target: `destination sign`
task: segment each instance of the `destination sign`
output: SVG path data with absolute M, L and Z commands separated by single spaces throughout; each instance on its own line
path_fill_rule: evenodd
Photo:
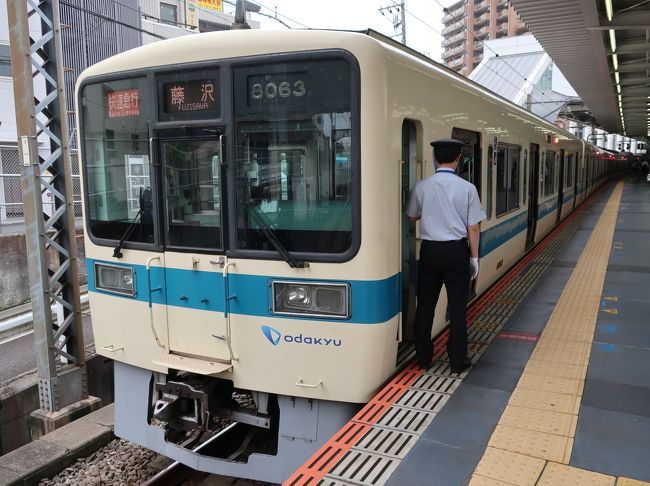
M 164 112 L 169 113 L 197 112 L 208 111 L 218 111 L 219 107 L 219 99 L 215 81 L 211 79 L 206 79 L 202 80 L 186 80 L 163 84 Z
M 107 93 L 108 118 L 126 117 L 139 116 L 140 112 L 140 98 L 138 89 L 126 89 Z

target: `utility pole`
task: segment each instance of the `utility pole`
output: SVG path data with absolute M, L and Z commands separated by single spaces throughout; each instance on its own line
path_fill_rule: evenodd
M 401 1 L 399 4 L 394 2 L 389 6 L 381 7 L 377 10 L 386 18 L 386 11 L 392 15 L 391 21 L 396 33 L 401 32 L 401 40 L 402 44 L 406 45 L 406 19 L 405 2 Z M 397 12 L 395 13 L 393 12 L 393 8 Z
M 82 321 L 80 307 L 76 238 L 68 136 L 68 128 L 58 0 L 9 0 L 7 3 L 17 127 L 25 221 L 25 235 L 29 266 L 30 289 L 34 320 L 34 335 L 40 409 L 32 413 L 32 437 L 36 438 L 68 422 L 73 414 L 78 415 L 99 407 L 99 399 L 88 396 L 85 363 Z M 55 203 L 50 215 L 44 214 L 42 196 L 45 190 L 53 195 Z M 62 306 L 62 319 L 55 323 L 51 308 L 54 304 Z

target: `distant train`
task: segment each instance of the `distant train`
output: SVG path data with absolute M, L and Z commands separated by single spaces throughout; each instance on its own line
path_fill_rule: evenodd
M 115 434 L 206 472 L 273 481 L 285 480 L 413 355 L 412 337 L 419 227 L 405 217 L 409 194 L 417 180 L 434 173 L 429 141 L 449 136 L 465 142 L 459 175 L 476 185 L 488 217 L 481 225 L 481 272 L 472 293 L 479 296 L 606 180 L 615 163 L 600 156 L 597 149 L 432 61 L 376 33 L 317 31 L 232 31 L 182 37 L 133 49 L 90 67 L 79 77 L 77 89 L 90 301 L 96 352 L 115 360 Z M 444 292 L 437 309 L 433 335 L 444 329 L 446 300 Z

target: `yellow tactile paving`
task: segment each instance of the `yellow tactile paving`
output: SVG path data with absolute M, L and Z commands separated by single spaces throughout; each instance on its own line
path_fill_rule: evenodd
M 500 425 L 497 425 L 488 445 L 492 447 L 518 453 L 536 458 L 549 460 L 561 463 L 568 461 L 567 454 L 571 450 L 573 442 L 572 438 L 535 431 Z
M 537 484 L 539 486 L 556 486 L 560 485 L 583 486 L 614 486 L 616 478 L 614 477 L 565 465 L 549 462 L 546 466 Z
M 587 329 L 583 328 L 565 327 L 557 327 L 552 329 L 548 329 L 544 332 L 544 336 L 556 339 L 563 339 L 567 340 L 591 343 L 593 340 L 594 332 L 594 328 Z
M 597 318 L 601 310 L 602 293 L 623 184 L 619 183 L 614 189 L 550 318 L 489 442 L 488 447 L 469 484 L 476 485 L 513 484 L 532 484 L 521 480 L 515 468 L 521 466 L 522 476 L 527 481 L 539 470 L 540 461 L 546 464 L 541 475 L 535 484 L 543 486 L 554 485 L 591 486 L 614 485 L 616 478 L 563 465 L 570 461 L 578 415 Z M 500 464 L 510 455 L 515 458 L 527 456 L 534 466 L 513 464 L 506 472 Z M 626 486 L 650 485 L 619 477 L 617 485 Z M 615 301 L 608 306 L 615 310 Z
M 525 369 L 524 374 L 539 374 L 574 379 L 584 380 L 587 370 L 587 365 L 569 365 L 531 359 L 527 364 Z
M 616 486 L 650 486 L 650 482 L 646 482 L 624 477 L 619 477 L 616 483 Z
M 557 351 L 567 352 L 577 354 L 583 354 L 591 352 L 591 343 L 586 343 L 575 341 L 568 341 L 564 339 L 557 339 L 549 337 L 544 333 L 535 348 L 540 350 L 545 349 L 551 349 Z
M 505 482 L 488 478 L 475 474 L 471 478 L 470 483 L 469 481 L 469 486 L 516 486 Z
M 576 395 L 572 395 L 546 391 L 528 389 L 517 386 L 510 398 L 509 405 L 513 405 L 527 408 L 547 410 L 556 412 L 572 414 L 578 414 L 580 402 L 580 397 Z
M 566 394 L 582 396 L 584 385 L 583 379 L 574 379 L 530 373 L 524 373 L 520 379 L 517 386 L 522 388 Z
M 569 437 L 573 437 L 577 424 L 577 415 L 554 412 L 545 410 L 526 408 L 515 406 L 507 406 L 499 422 L 502 425 Z
M 521 486 L 535 485 L 545 465 L 544 460 L 504 450 L 488 447 L 485 452 L 475 471 L 477 475 L 494 480 L 500 481 L 510 484 Z
M 564 351 L 549 349 L 535 349 L 531 357 L 533 359 L 563 364 L 584 365 L 588 364 L 590 352 L 574 353 L 568 351 Z

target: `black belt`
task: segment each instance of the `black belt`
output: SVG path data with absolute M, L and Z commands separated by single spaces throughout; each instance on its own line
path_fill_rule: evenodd
M 423 242 L 430 243 L 434 243 L 438 244 L 445 243 L 467 243 L 468 239 L 466 238 L 467 237 L 456 240 L 430 240 L 424 239 Z

